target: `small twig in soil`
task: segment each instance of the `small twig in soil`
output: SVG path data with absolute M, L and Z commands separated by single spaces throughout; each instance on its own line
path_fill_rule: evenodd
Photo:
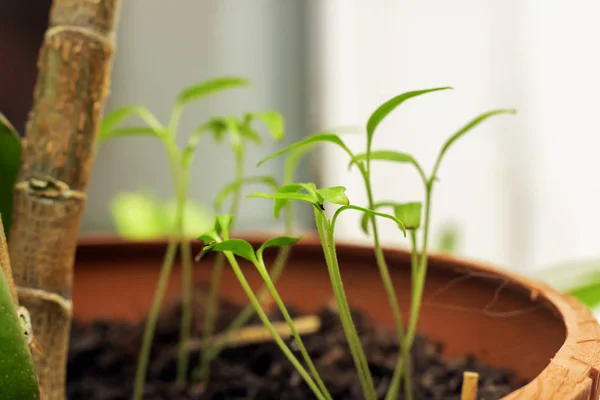
M 475 372 L 465 371 L 463 374 L 463 382 L 461 394 L 461 400 L 477 400 L 477 394 L 479 374 Z
M 273 339 L 269 331 L 263 325 L 249 326 L 240 329 L 234 333 L 229 335 L 217 335 L 207 340 L 190 340 L 187 348 L 191 351 L 199 350 L 207 346 L 220 345 L 224 342 L 224 346 L 230 348 L 240 347 L 272 341 Z M 296 318 L 293 322 L 299 334 L 304 335 L 315 333 L 321 328 L 321 322 L 318 316 L 313 315 Z M 292 333 L 286 322 L 273 322 L 273 326 L 279 335 L 284 339 L 291 337 Z

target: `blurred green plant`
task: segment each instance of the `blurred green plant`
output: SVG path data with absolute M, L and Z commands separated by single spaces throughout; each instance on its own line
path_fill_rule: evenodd
M 20 165 L 21 149 L 21 143 L 19 135 L 15 129 L 2 113 L 0 113 L 0 208 L 0 212 L 7 237 L 9 236 L 12 218 L 13 200 L 13 191 Z
M 582 303 L 592 310 L 600 308 L 600 259 L 591 260 L 575 261 L 567 262 L 560 265 L 545 267 L 531 274 L 531 277 L 546 283 L 559 291 L 570 294 L 576 298 Z

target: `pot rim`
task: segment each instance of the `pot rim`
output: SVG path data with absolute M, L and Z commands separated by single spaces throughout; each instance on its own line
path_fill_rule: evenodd
M 541 373 L 525 386 L 503 398 L 503 400 L 522 398 L 533 399 L 544 399 L 551 395 L 562 395 L 561 399 L 598 399 L 600 378 L 600 325 L 590 310 L 568 294 L 561 293 L 545 283 L 536 281 L 512 271 L 501 270 L 486 263 L 463 257 L 459 257 L 437 252 L 430 252 L 429 259 L 438 263 L 441 269 L 464 270 L 473 270 L 483 273 L 502 276 L 509 281 L 515 289 L 525 292 L 534 300 L 541 301 L 545 307 L 555 310 L 565 326 L 565 341 Z M 132 247 L 148 249 L 158 248 L 166 245 L 168 239 L 142 240 L 130 241 L 113 234 L 84 234 L 79 239 L 78 250 L 92 250 L 110 247 L 120 255 Z M 293 247 L 298 247 L 305 251 L 321 251 L 321 242 L 314 233 L 303 234 L 301 240 Z M 357 243 L 347 240 L 340 240 L 335 243 L 338 250 L 350 253 L 362 253 L 366 249 L 373 249 L 368 243 Z M 255 243 L 264 241 L 276 234 L 264 232 L 241 232 L 236 236 Z M 383 248 L 387 256 L 397 260 L 408 260 L 411 252 L 384 244 Z

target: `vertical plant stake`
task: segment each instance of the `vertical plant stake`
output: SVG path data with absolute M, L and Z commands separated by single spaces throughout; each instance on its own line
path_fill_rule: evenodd
M 14 204 L 9 246 L 15 283 L 21 304 L 30 311 L 36 335 L 45 354 L 37 358 L 35 363 L 42 391 L 48 400 L 64 400 L 68 341 L 71 317 L 71 297 L 72 271 L 80 221 L 85 205 L 85 195 L 93 163 L 93 148 L 107 95 L 114 51 L 115 27 L 121 4 L 120 0 L 75 1 L 54 0 L 50 13 L 49 23 L 39 55 L 38 64 L 39 72 L 22 152 L 20 171 L 14 193 Z

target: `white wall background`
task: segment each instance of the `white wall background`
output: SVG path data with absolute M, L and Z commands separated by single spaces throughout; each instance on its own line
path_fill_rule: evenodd
M 448 153 L 439 173 L 441 180 L 434 189 L 433 232 L 451 220 L 459 223 L 463 232 L 461 254 L 520 270 L 541 268 L 545 265 L 600 255 L 597 227 L 600 220 L 600 180 L 595 175 L 600 144 L 599 125 L 596 110 L 598 102 L 600 55 L 596 50 L 600 27 L 595 18 L 600 13 L 600 2 L 518 1 L 489 2 L 477 0 L 435 1 L 431 2 L 378 0 L 332 0 L 310 3 L 312 71 L 318 71 L 311 83 L 316 92 L 310 113 L 319 129 L 349 125 L 364 126 L 371 112 L 384 101 L 404 91 L 450 85 L 455 91 L 441 92 L 410 100 L 380 126 L 373 147 L 392 149 L 413 153 L 429 172 L 445 138 L 478 114 L 495 108 L 517 108 L 518 115 L 494 117 L 464 138 Z M 374 178 L 375 196 L 380 199 L 414 200 L 423 198 L 421 185 L 411 168 L 379 163 Z M 323 185 L 345 184 L 352 202 L 366 203 L 359 174 L 346 172 L 347 160 L 342 153 L 329 146 L 324 150 Z M 358 216 L 347 215 L 341 223 L 338 237 L 348 239 L 366 239 L 358 227 Z M 391 224 L 384 224 L 383 233 L 387 242 L 408 244 Z M 364 135 L 345 137 L 354 150 L 364 150 Z

